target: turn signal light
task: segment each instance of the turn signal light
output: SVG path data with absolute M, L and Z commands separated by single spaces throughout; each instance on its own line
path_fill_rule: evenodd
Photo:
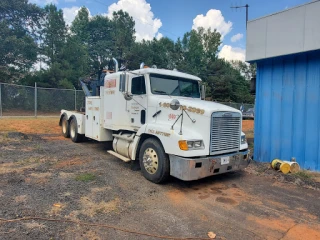
M 180 140 L 179 142 L 179 146 L 181 150 L 188 150 L 188 145 L 186 140 Z

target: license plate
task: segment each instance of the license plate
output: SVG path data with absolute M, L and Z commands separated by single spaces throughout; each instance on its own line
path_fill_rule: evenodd
M 230 157 L 221 157 L 221 165 L 224 165 L 229 164 L 230 160 Z

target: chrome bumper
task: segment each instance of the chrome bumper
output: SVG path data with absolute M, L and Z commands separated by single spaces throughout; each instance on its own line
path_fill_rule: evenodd
M 178 156 L 173 155 L 169 155 L 170 161 L 170 175 L 182 180 L 187 181 L 195 180 L 203 178 L 210 176 L 224 173 L 231 172 L 243 169 L 250 163 L 249 150 L 245 151 L 230 154 L 226 154 L 215 156 L 210 156 L 202 158 L 185 158 Z

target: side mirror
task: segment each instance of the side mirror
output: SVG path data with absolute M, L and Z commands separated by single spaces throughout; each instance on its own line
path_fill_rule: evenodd
M 206 90 L 206 86 L 205 85 L 201 85 L 201 99 L 204 100 L 205 100 Z
M 123 94 L 126 101 L 128 101 L 132 100 L 133 96 L 132 94 L 128 92 L 124 92 Z

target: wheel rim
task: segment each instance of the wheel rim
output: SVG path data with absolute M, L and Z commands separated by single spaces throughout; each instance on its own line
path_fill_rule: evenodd
M 151 148 L 147 148 L 144 152 L 143 159 L 143 164 L 146 171 L 150 174 L 155 174 L 157 172 L 158 166 L 158 158 L 157 154 L 155 150 Z
M 75 130 L 75 126 L 74 122 L 71 123 L 70 134 L 72 138 L 74 138 L 76 134 Z

